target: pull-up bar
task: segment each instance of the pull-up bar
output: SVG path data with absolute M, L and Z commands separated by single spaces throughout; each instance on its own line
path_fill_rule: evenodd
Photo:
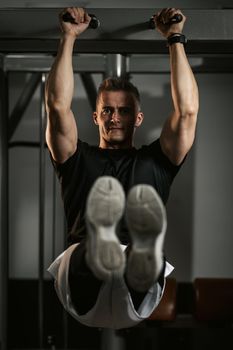
M 89 14 L 89 15 L 91 18 L 88 29 L 89 28 L 95 29 L 98 28 L 100 26 L 100 22 L 94 14 Z M 63 21 L 65 22 L 76 23 L 75 20 L 70 13 L 66 12 L 62 17 Z M 181 14 L 175 14 L 171 19 L 168 24 L 181 22 L 183 18 Z M 148 22 L 148 29 L 155 29 L 155 23 L 152 16 Z

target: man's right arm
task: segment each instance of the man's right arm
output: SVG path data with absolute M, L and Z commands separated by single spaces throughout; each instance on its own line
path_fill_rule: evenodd
M 62 33 L 58 53 L 50 71 L 46 84 L 46 91 L 45 95 L 47 116 L 46 141 L 49 149 L 52 155 L 53 159 L 59 163 L 63 163 L 76 151 L 78 135 L 78 132 L 76 122 L 71 107 L 74 89 L 74 78 L 72 61 L 73 49 L 76 38 L 88 27 L 91 18 L 86 14 L 83 9 L 71 8 L 63 10 L 60 16 L 60 20 Z M 78 24 L 66 23 L 62 21 L 62 16 L 65 12 L 69 12 Z

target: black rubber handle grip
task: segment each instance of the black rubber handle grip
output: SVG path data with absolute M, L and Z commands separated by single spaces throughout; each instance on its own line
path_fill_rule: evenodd
M 181 14 L 177 14 L 173 16 L 168 23 L 165 24 L 168 24 L 178 23 L 181 22 L 183 20 L 183 16 Z M 151 17 L 149 23 L 149 29 L 155 29 L 155 23 L 153 19 L 153 17 Z
M 99 27 L 100 26 L 100 22 L 96 17 L 96 16 L 92 14 L 88 14 L 91 18 L 91 20 L 88 27 L 89 28 L 95 29 Z M 69 22 L 75 24 L 75 23 L 77 24 L 74 19 L 69 12 L 66 12 L 62 17 L 63 21 L 65 22 Z

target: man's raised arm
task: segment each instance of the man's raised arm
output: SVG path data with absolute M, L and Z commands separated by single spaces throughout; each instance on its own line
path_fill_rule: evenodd
M 174 107 L 174 111 L 164 124 L 160 139 L 161 146 L 163 151 L 171 161 L 174 164 L 179 165 L 182 161 L 192 145 L 194 140 L 199 104 L 198 87 L 187 58 L 183 44 L 179 42 L 171 43 L 171 41 L 169 46 L 171 75 L 171 90 Z M 160 33 L 167 38 L 173 38 L 170 40 L 175 41 L 183 38 L 181 36 L 186 17 L 178 9 L 171 8 L 169 9 L 163 9 L 159 14 L 155 16 L 155 22 Z M 170 24 L 166 24 L 177 14 L 181 14 L 183 18 L 180 23 Z
M 46 141 L 53 158 L 57 163 L 62 163 L 68 159 L 76 150 L 77 145 L 78 133 L 75 119 L 71 107 L 74 89 L 74 78 L 72 61 L 73 49 L 76 38 L 87 28 L 91 19 L 82 8 L 67 8 L 60 13 L 61 37 L 58 52 L 49 74 L 46 84 L 46 90 L 45 97 L 47 114 L 48 118 L 46 132 Z M 69 12 L 74 19 L 76 23 L 68 23 L 63 21 L 62 17 L 65 12 Z

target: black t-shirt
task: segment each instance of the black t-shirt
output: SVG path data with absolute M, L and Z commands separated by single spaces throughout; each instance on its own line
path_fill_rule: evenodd
M 90 189 L 97 178 L 106 175 L 112 176 L 118 179 L 121 183 L 125 191 L 126 195 L 131 187 L 137 184 L 148 184 L 153 186 L 157 190 L 165 205 L 167 201 L 171 184 L 180 167 L 173 165 L 161 150 L 159 139 L 147 146 L 143 146 L 139 149 L 134 148 L 126 149 L 102 149 L 97 146 L 92 146 L 80 140 L 78 142 L 77 150 L 68 160 L 60 165 L 53 161 L 54 166 L 61 184 L 61 188 L 68 228 L 68 243 L 72 244 L 78 242 L 85 237 L 86 233 L 85 222 L 85 212 L 86 200 Z M 127 229 L 124 218 L 118 226 L 118 235 L 120 240 L 123 244 L 127 244 L 129 240 Z

